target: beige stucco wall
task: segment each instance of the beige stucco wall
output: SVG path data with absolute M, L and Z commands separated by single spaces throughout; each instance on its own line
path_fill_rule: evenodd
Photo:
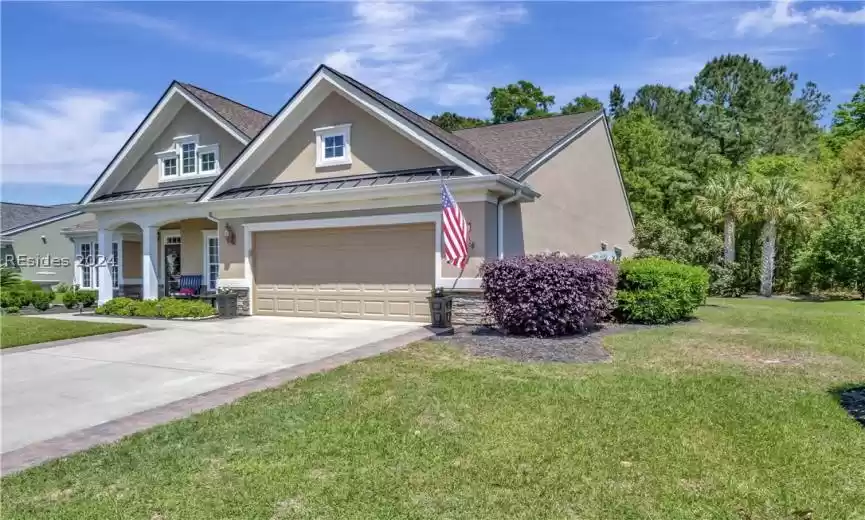
M 122 259 L 123 263 L 122 268 L 123 277 L 127 279 L 138 279 L 142 278 L 142 253 L 141 242 L 124 240 L 122 244 Z
M 232 245 L 227 243 L 220 237 L 220 279 L 244 279 L 244 241 L 243 224 L 255 222 L 284 221 L 355 217 L 385 215 L 404 213 L 427 213 L 440 211 L 440 207 L 434 205 L 397 208 L 385 208 L 372 210 L 306 214 L 242 219 L 229 219 L 220 221 L 219 236 L 222 237 L 225 224 L 229 224 L 235 232 L 236 242 Z M 465 202 L 460 205 L 467 220 L 472 225 L 472 240 L 475 246 L 470 251 L 470 261 L 462 275 L 463 279 L 477 277 L 477 271 L 484 258 L 495 256 L 497 247 L 496 216 L 496 205 L 486 202 Z M 442 277 L 460 277 L 460 270 L 442 261 Z
M 600 250 L 601 241 L 607 242 L 611 249 L 615 246 L 621 247 L 626 256 L 634 251 L 629 242 L 633 234 L 633 228 L 624 191 L 617 173 L 614 156 L 603 122 L 599 122 L 534 172 L 525 181 L 542 195 L 537 201 L 506 208 L 505 249 L 508 254 L 520 254 L 521 250 L 528 254 L 558 251 L 569 253 L 587 254 Z
M 442 161 L 436 158 L 339 94 L 331 93 L 298 127 L 291 135 L 244 184 L 249 186 L 319 178 L 407 169 L 443 165 Z M 350 134 L 351 164 L 316 168 L 315 129 L 348 123 L 352 124 Z
M 132 167 L 130 171 L 117 185 L 113 192 L 119 192 L 140 189 L 155 188 L 159 186 L 159 168 L 156 153 L 170 148 L 173 144 L 173 139 L 180 136 L 193 135 L 199 135 L 199 145 L 219 144 L 219 159 L 221 168 L 225 168 L 243 149 L 243 145 L 206 115 L 187 102 L 178 112 L 171 122 L 144 153 L 139 161 Z M 189 182 L 195 182 L 195 178 L 191 177 Z
M 49 286 L 61 282 L 72 283 L 74 278 L 75 247 L 72 241 L 61 233 L 63 229 L 93 220 L 93 216 L 89 214 L 82 214 L 48 224 L 10 236 L 15 241 L 10 244 L 4 244 L 2 248 L 2 262 L 6 262 L 6 255 L 16 256 L 25 254 L 28 259 L 35 259 L 41 263 L 34 266 L 19 263 L 21 278 L 41 283 Z

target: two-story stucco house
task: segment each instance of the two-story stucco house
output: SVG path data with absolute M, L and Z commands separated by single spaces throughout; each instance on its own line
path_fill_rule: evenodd
M 584 113 L 446 132 L 418 114 L 353 79 L 322 65 L 273 117 L 192 85 L 174 82 L 80 201 L 83 209 L 95 215 L 95 224 L 67 230 L 83 256 L 111 251 L 118 260 L 114 266 L 80 267 L 81 277 L 98 278 L 102 302 L 127 285 L 138 285 L 143 298 L 157 298 L 177 274 L 199 274 L 208 289 L 231 288 L 239 292 L 242 311 L 253 314 L 426 321 L 428 317 L 427 295 L 438 285 L 470 301 L 480 288 L 478 268 L 484 260 L 503 256 L 552 251 L 587 254 L 599 249 L 602 241 L 628 250 L 634 225 L 603 112 Z M 462 271 L 444 262 L 442 253 L 439 169 L 471 226 L 470 262 Z

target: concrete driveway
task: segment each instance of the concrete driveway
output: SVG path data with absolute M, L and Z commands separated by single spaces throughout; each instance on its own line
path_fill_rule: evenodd
M 54 347 L 5 353 L 2 358 L 2 453 L 7 452 L 204 393 L 298 365 L 310 363 L 372 343 L 424 331 L 420 324 L 372 321 L 291 318 L 249 317 L 236 320 L 189 322 L 138 320 L 143 324 L 159 330 L 111 338 L 94 338 Z M 63 319 L 106 320 L 98 317 L 59 316 Z

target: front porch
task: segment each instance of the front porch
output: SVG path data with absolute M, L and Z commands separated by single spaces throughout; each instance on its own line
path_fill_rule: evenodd
M 154 226 L 143 226 L 133 222 L 110 225 L 103 229 L 71 230 L 67 233 L 76 246 L 75 282 L 80 288 L 98 290 L 100 303 L 119 296 L 144 299 L 183 295 L 203 295 L 215 293 L 219 274 L 219 240 L 216 222 L 206 218 L 189 218 Z

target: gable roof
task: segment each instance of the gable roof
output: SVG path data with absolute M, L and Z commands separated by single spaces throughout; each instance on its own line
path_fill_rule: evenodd
M 267 124 L 272 119 L 271 115 L 189 83 L 177 82 L 180 86 L 207 106 L 250 139 L 256 136 Z
M 82 197 L 78 204 L 89 203 L 105 182 L 114 172 L 118 164 L 137 143 L 142 136 L 169 102 L 176 95 L 182 97 L 219 125 L 243 144 L 247 145 L 252 138 L 244 132 L 254 130 L 257 116 L 250 115 L 255 110 L 218 95 L 213 94 L 189 84 L 183 84 L 175 80 L 171 83 L 145 117 L 105 168 Z M 245 124 L 246 130 L 242 130 L 237 124 Z M 230 116 L 235 117 L 234 121 L 226 118 Z
M 471 143 L 457 135 L 441 128 L 426 118 L 360 82 L 323 64 L 322 67 L 366 94 L 385 106 L 416 125 L 429 134 L 488 169 L 497 173 L 495 166 L 486 156 Z
M 513 176 L 545 152 L 599 118 L 604 111 L 594 111 L 576 114 L 553 116 L 543 118 L 504 123 L 469 129 L 454 131 L 457 136 L 473 145 L 488 158 L 498 172 L 506 175 Z
M 83 213 L 76 204 L 67 204 L 48 206 L 0 202 L 0 234 L 13 233 L 34 227 L 45 221 L 53 221 Z

